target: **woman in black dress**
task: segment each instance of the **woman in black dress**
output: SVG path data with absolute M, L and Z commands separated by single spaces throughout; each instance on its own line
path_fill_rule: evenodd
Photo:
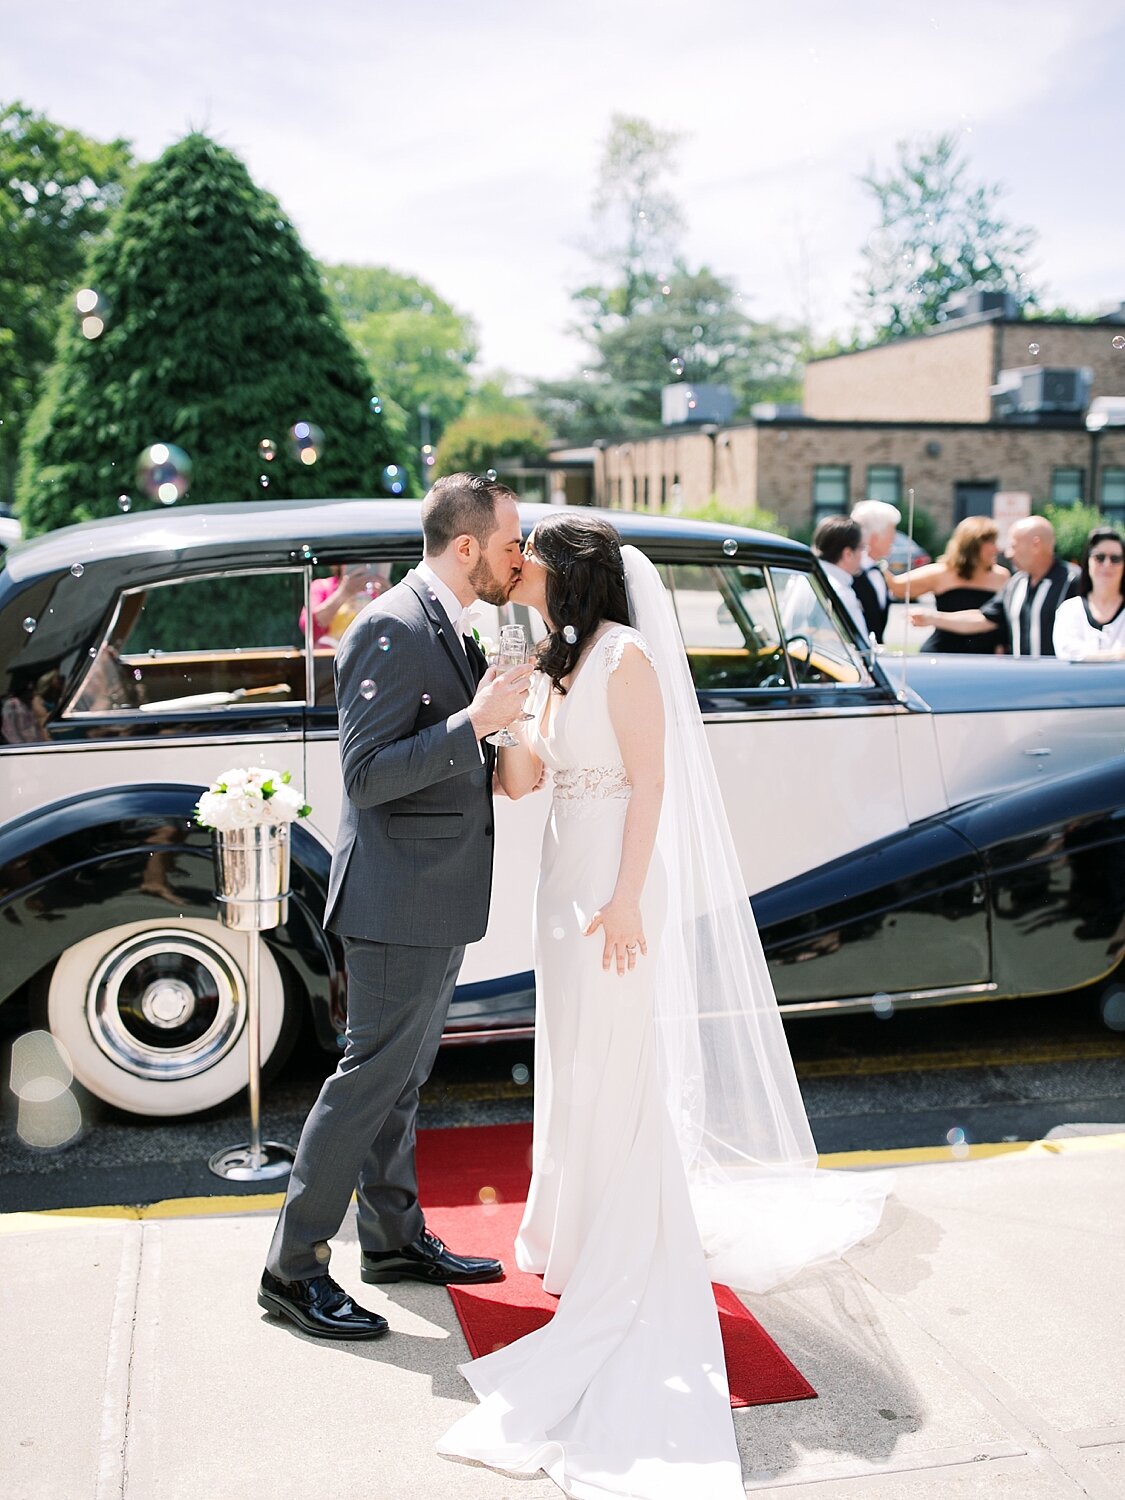
M 901 575 L 886 574 L 890 595 L 897 599 L 933 594 L 938 613 L 948 613 L 982 606 L 1002 588 L 1010 576 L 1007 570 L 998 564 L 998 528 L 992 517 L 970 516 L 960 522 L 953 533 L 942 556 L 935 562 Z M 975 635 L 956 634 L 936 628 L 920 646 L 921 653 L 947 653 L 994 654 L 1001 643 L 1001 633 L 997 630 Z

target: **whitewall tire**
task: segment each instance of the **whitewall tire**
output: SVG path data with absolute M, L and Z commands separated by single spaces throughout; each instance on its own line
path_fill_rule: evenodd
M 82 940 L 58 958 L 46 986 L 45 1021 L 51 1033 L 68 1051 L 76 1080 L 97 1098 L 124 1111 L 143 1116 L 171 1116 L 197 1113 L 229 1100 L 248 1084 L 246 978 L 248 942 L 260 941 L 260 1026 L 263 1069 L 274 1054 L 285 1049 L 294 1030 L 281 974 L 261 934 L 230 931 L 214 920 L 126 923 Z

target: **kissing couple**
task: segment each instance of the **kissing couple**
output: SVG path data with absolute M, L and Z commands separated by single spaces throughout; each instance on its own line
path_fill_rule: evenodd
M 487 928 L 494 842 L 493 781 L 512 799 L 551 786 L 535 905 L 536 1034 L 533 1176 L 514 1258 L 561 1300 L 546 1327 L 460 1368 L 480 1401 L 437 1444 L 443 1454 L 529 1475 L 541 1470 L 575 1500 L 741 1500 L 744 1495 L 712 1281 L 760 1292 L 852 1246 L 875 1229 L 889 1185 L 885 1176 L 821 1172 L 730 832 L 672 603 L 657 568 L 595 511 L 548 512 L 523 542 L 516 494 L 493 480 L 462 473 L 439 479 L 422 503 L 423 562 L 361 612 L 344 637 L 335 664 L 344 800 L 324 923 L 343 940 L 348 980 L 346 1050 L 307 1119 L 258 1294 L 260 1305 L 317 1338 L 370 1339 L 388 1332 L 386 1319 L 359 1306 L 328 1274 L 329 1248 L 355 1191 L 364 1282 L 480 1283 L 503 1277 L 500 1261 L 458 1255 L 424 1226 L 413 1151 L 419 1091 L 431 1071 L 465 948 Z M 460 624 L 474 600 L 533 607 L 547 628 L 534 665 L 496 671 Z M 487 736 L 512 725 L 517 744 L 496 751 Z

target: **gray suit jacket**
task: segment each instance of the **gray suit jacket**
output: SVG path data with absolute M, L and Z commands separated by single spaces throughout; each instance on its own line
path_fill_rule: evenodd
M 327 895 L 325 926 L 347 936 L 412 946 L 459 946 L 483 937 L 488 921 L 493 852 L 492 747 L 478 742 L 466 712 L 486 663 L 475 643 L 463 650 L 438 602 L 412 570 L 403 581 L 367 606 L 348 629 L 336 657 L 334 670 L 340 729 L 340 753 L 345 795 Z

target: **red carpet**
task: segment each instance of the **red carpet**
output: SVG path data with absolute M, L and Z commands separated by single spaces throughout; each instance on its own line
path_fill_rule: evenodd
M 473 1357 L 503 1346 L 548 1322 L 557 1301 L 542 1290 L 541 1278 L 515 1270 L 513 1248 L 530 1179 L 531 1125 L 521 1124 L 418 1132 L 417 1153 L 421 1195 L 430 1228 L 461 1253 L 499 1256 L 506 1264 L 505 1280 L 480 1287 L 450 1288 L 450 1295 Z M 715 1286 L 733 1408 L 816 1397 L 815 1391 L 728 1287 Z

